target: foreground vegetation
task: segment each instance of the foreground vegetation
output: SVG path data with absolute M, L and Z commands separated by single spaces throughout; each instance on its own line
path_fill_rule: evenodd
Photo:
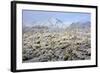
M 22 54 L 23 62 L 40 62 L 55 61 L 61 61 L 76 60 L 87 60 L 91 58 L 91 48 L 90 31 L 85 30 L 81 29 L 80 30 L 76 29 L 74 31 L 74 29 L 72 30 L 66 30 L 59 32 L 51 32 L 44 30 L 36 31 L 32 31 L 24 32 L 23 35 L 23 45 Z

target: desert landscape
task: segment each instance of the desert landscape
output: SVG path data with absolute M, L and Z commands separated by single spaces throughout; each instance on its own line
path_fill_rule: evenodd
M 45 24 L 41 25 L 37 24 L 36 26 L 36 24 L 30 27 L 23 25 L 23 38 L 22 36 L 23 40 L 22 57 L 23 64 L 24 63 L 37 62 L 60 61 L 64 61 L 81 60 L 87 60 L 91 59 L 91 25 L 90 21 L 80 22 L 74 22 L 72 23 L 68 26 L 63 26 L 63 21 L 59 20 L 61 19 L 54 18 L 53 20 L 57 21 L 56 22 L 52 21 L 52 19 L 47 20 Z M 46 24 L 48 25 L 45 25 Z

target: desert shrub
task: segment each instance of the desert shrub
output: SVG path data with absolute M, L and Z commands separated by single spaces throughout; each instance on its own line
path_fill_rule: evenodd
M 23 61 L 24 60 L 28 60 L 33 58 L 33 50 L 31 49 L 25 49 L 21 52 L 23 53 L 22 56 Z
M 35 42 L 38 44 L 40 44 L 40 41 Z
M 45 44 L 45 46 L 48 46 L 48 44 Z
M 37 49 L 41 47 L 41 45 L 35 45 L 36 50 Z
M 69 59 L 69 55 L 67 53 L 64 57 L 64 61 L 68 60 Z
M 61 61 L 74 60 L 78 60 L 89 59 L 91 55 L 91 52 L 87 50 L 91 48 L 90 37 L 85 37 L 89 34 L 85 33 L 83 33 L 76 31 L 64 31 L 63 33 L 61 32 L 62 33 L 58 32 L 45 32 L 41 33 L 37 31 L 36 34 L 35 32 L 33 36 L 33 31 L 31 35 L 31 33 L 25 33 L 24 38 L 23 37 L 24 43 L 23 53 L 22 57 L 23 55 L 23 60 L 27 61 L 31 59 L 34 59 L 33 62 L 35 61 L 39 62 L 38 61 L 40 62 L 53 61 Z

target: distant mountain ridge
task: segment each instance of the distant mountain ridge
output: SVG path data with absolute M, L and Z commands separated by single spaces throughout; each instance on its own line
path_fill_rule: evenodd
M 35 31 L 42 30 L 40 31 L 44 30 L 57 31 L 61 30 L 59 29 L 63 30 L 64 28 L 72 30 L 77 29 L 90 29 L 91 25 L 90 21 L 82 22 L 74 22 L 67 27 L 65 25 L 63 22 L 64 21 L 59 20 L 61 19 L 55 18 L 51 18 L 45 21 L 46 22 L 42 22 L 36 23 L 34 24 L 29 27 L 24 25 L 23 28 L 24 33 L 25 32 L 30 31 Z
M 87 22 L 78 22 L 70 24 L 70 26 L 66 28 L 66 30 L 71 31 L 84 32 L 90 32 L 91 30 L 91 25 L 90 21 L 85 21 Z
M 73 23 L 68 27 L 75 28 L 87 28 L 91 26 L 91 25 L 90 21 L 86 21 L 88 22 L 79 22 Z

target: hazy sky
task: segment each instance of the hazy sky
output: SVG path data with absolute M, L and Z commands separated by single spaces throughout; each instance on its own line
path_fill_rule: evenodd
M 39 23 L 43 22 L 42 23 L 46 21 L 51 18 L 56 18 L 60 20 L 66 25 L 70 24 L 68 23 L 77 22 L 84 22 L 92 20 L 91 19 L 91 14 L 90 13 L 86 13 L 72 12 L 55 12 L 45 11 L 41 11 L 27 10 L 23 10 L 23 15 L 22 13 L 23 20 L 23 24 L 26 25 L 30 25 L 36 22 L 41 22 Z

